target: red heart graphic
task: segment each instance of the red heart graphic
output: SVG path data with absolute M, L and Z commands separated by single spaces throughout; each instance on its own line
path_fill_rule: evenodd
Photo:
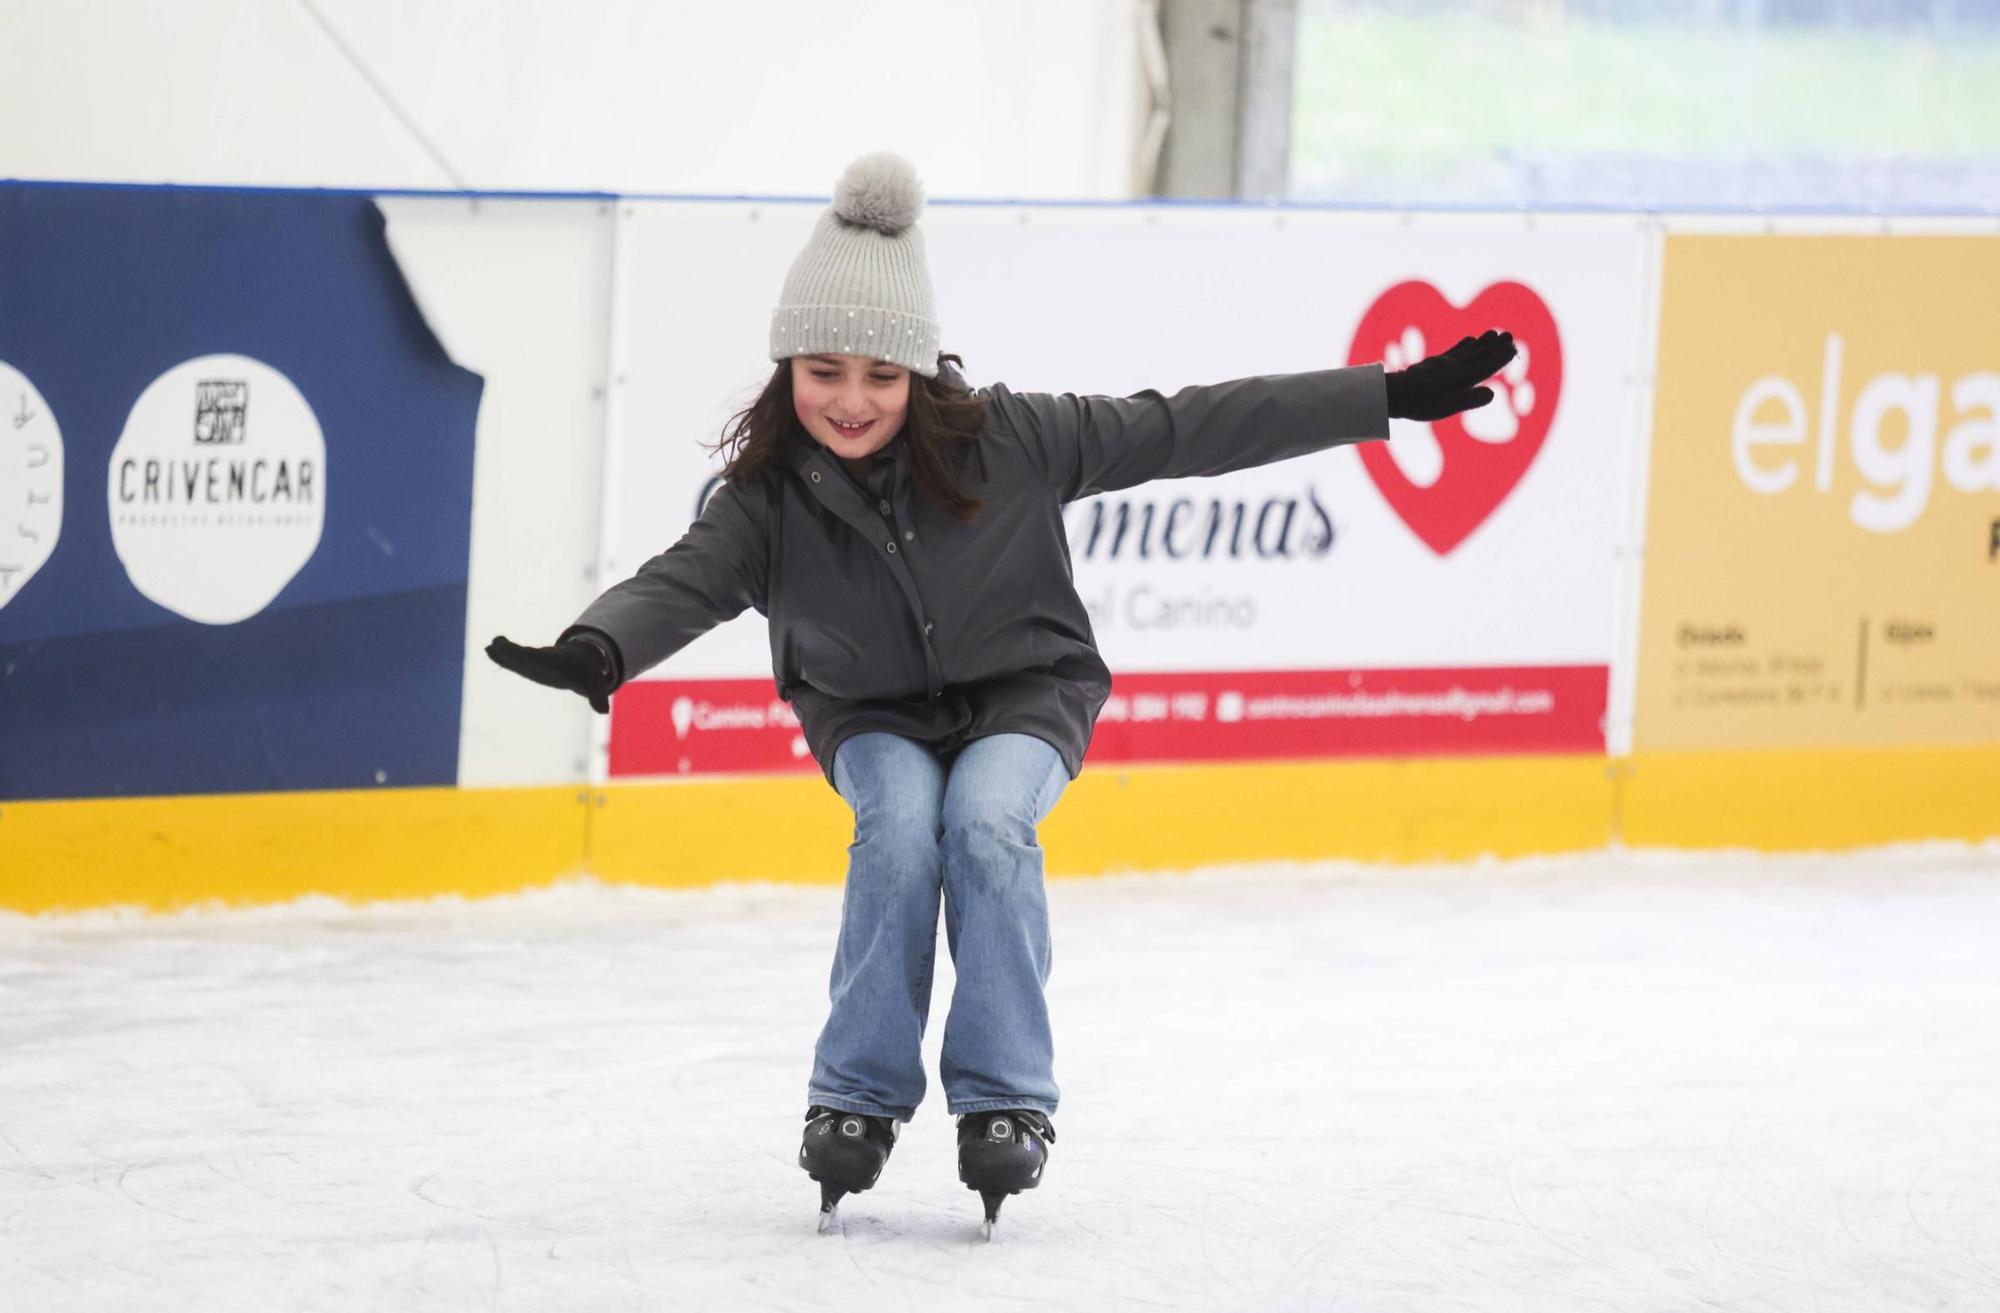
M 1429 487 L 1411 482 L 1383 442 L 1359 445 L 1363 465 L 1384 497 L 1421 540 L 1440 556 L 1450 554 L 1504 502 L 1541 449 L 1555 411 L 1563 380 L 1562 348 L 1554 319 L 1541 297 L 1523 284 L 1510 281 L 1489 285 L 1463 311 L 1454 307 L 1429 283 L 1413 280 L 1397 284 L 1380 295 L 1363 316 L 1350 349 L 1349 365 L 1381 361 L 1412 327 L 1423 337 L 1423 356 L 1440 354 L 1462 338 L 1496 327 L 1511 332 L 1526 359 L 1526 372 L 1518 382 L 1529 385 L 1518 393 L 1505 380 L 1490 383 L 1497 395 L 1482 411 L 1508 406 L 1516 428 L 1505 441 L 1475 439 L 1465 428 L 1466 413 L 1434 422 L 1432 429 L 1443 455 L 1442 473 Z M 1480 421 L 1504 429 L 1506 415 Z

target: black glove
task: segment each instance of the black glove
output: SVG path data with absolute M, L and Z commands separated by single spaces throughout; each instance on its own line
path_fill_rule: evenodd
M 594 711 L 608 714 L 608 696 L 616 683 L 603 650 L 588 640 L 571 637 L 551 647 L 527 647 L 516 644 L 503 637 L 495 637 L 485 649 L 488 656 L 503 668 L 543 685 L 575 692 L 585 697 Z
M 1491 388 L 1472 386 L 1494 375 L 1518 354 L 1510 333 L 1490 329 L 1478 338 L 1466 337 L 1443 354 L 1426 358 L 1407 368 L 1386 374 L 1389 417 L 1432 421 L 1485 405 L 1495 397 Z

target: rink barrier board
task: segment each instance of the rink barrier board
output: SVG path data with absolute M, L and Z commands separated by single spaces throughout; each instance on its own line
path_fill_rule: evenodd
M 584 873 L 615 882 L 692 888 L 725 882 L 838 883 L 844 874 L 852 813 L 818 773 L 620 783 L 596 789 L 422 789 L 12 803 L 0 807 L 0 908 L 32 913 L 134 905 L 158 911 L 206 903 L 257 904 L 316 894 L 347 900 L 502 893 Z M 1244 862 L 1345 858 L 1388 863 L 1599 848 L 1610 839 L 1614 775 L 1600 755 L 1089 768 L 1071 784 L 1041 830 L 1052 876 L 1090 875 Z
M 451 894 L 477 896 L 509 892 L 578 872 L 586 842 L 588 796 L 579 786 L 479 790 L 427 788 L 74 800 L 0 803 L 0 908 L 21 912 L 47 912 L 118 906 L 165 910 L 209 903 L 261 905 L 314 894 L 354 902 Z
M 2000 837 L 2000 745 L 1952 747 L 1883 747 L 1792 750 L 1638 752 L 1621 762 L 1619 838 L 1630 847 L 1749 848 L 1765 851 L 1830 851 L 1893 843 L 1935 840 L 1978 840 Z
M 1603 756 L 1551 755 L 1502 758 L 1414 758 L 1184 766 L 1090 767 L 1070 785 L 1040 829 L 1049 875 L 1079 876 L 1244 862 L 1346 859 L 1389 862 L 1438 861 L 1596 848 L 1610 841 L 1614 780 Z M 616 784 L 601 789 L 592 827 L 591 871 L 609 880 L 672 886 L 739 880 L 838 882 L 852 835 L 851 812 L 819 775 L 812 774 L 656 784 Z
M 1394 864 L 1588 851 L 1617 841 L 1631 847 L 1809 852 L 1909 841 L 2000 838 L 2000 746 L 1645 753 L 1615 760 L 1596 755 L 1275 762 L 1197 766 L 1092 767 L 1072 783 L 1041 830 L 1052 876 L 1080 876 L 1269 861 L 1351 860 Z M 315 894 L 349 901 L 509 892 L 585 873 L 619 883 L 685 888 L 740 881 L 834 884 L 842 878 L 852 823 L 846 806 L 816 773 L 619 784 L 601 788 L 413 789 L 8 803 L 0 806 L 0 909 L 33 913 L 127 905 L 162 911 L 199 904 L 261 904 Z

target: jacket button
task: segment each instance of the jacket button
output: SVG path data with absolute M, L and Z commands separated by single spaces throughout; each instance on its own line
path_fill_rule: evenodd
M 927 637 L 931 635 L 933 631 L 933 623 L 926 621 L 923 626 L 923 632 Z
M 810 474 L 810 478 L 813 483 L 819 483 L 821 480 L 821 474 L 817 471 L 812 471 Z
M 888 553 L 892 554 L 896 553 L 897 548 L 894 542 L 891 542 L 885 545 Z
M 904 534 L 905 541 L 914 541 L 914 531 L 910 530 L 906 530 Z
M 891 505 L 887 500 L 879 501 L 878 508 L 881 513 L 886 516 L 891 514 Z

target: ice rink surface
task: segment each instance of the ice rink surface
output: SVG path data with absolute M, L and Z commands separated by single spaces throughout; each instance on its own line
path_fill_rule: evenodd
M 165 916 L 0 917 L 0 1304 L 13 1310 L 857 1310 L 1177 1308 L 1247 1310 L 2000 1310 L 2000 850 L 1988 845 L 1793 859 L 1616 855 L 1455 868 L 1276 867 L 1051 884 L 1060 1136 L 1043 1187 L 1008 1201 L 995 1242 L 978 1239 L 978 1198 L 955 1181 L 954 1142 L 934 1073 L 951 972 L 942 950 L 927 1053 L 934 1085 L 875 1190 L 847 1200 L 838 1234 L 815 1235 L 816 1188 L 794 1164 L 838 911 L 837 888 L 740 887 L 677 893 L 580 884 L 495 900 L 344 906 L 330 902 Z

